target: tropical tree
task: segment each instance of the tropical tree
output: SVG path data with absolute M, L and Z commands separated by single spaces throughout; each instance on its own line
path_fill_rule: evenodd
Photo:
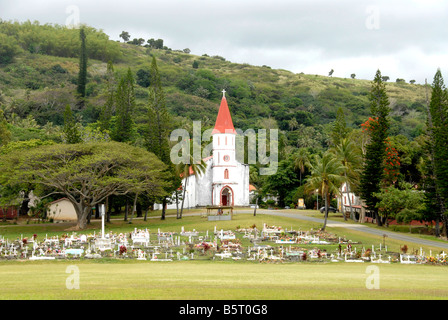
M 300 186 L 302 185 L 302 175 L 304 174 L 305 170 L 309 165 L 310 159 L 310 155 L 307 149 L 305 148 L 300 148 L 292 155 L 294 163 L 294 169 L 299 170 L 299 174 Z
M 19 46 L 17 44 L 17 40 L 13 37 L 3 33 L 0 33 L 0 65 L 5 64 L 11 63 L 14 59 L 14 58 L 20 50 Z
M 398 187 L 393 185 L 381 190 L 376 196 L 378 197 L 379 201 L 377 207 L 387 224 L 388 218 L 395 218 L 399 222 L 410 222 L 413 220 L 421 220 L 422 218 L 421 211 L 424 204 L 423 199 L 423 194 L 421 191 L 413 189 L 411 185 L 407 183 L 401 183 Z
M 353 188 L 351 187 L 354 185 L 358 185 L 360 173 L 360 171 L 362 164 L 362 157 L 361 150 L 350 138 L 345 138 L 340 140 L 339 144 L 335 145 L 331 150 L 335 155 L 336 157 L 340 159 L 341 163 L 344 167 L 344 171 L 343 174 L 347 189 L 347 193 L 349 194 Z M 351 219 L 355 219 L 352 205 L 350 196 L 348 196 L 350 211 L 350 215 Z M 346 220 L 346 216 L 343 211 L 344 220 Z M 344 211 L 344 208 L 341 209 Z
M 293 157 L 289 155 L 286 159 L 279 161 L 277 169 L 275 173 L 266 177 L 262 189 L 262 193 L 268 193 L 273 194 L 278 196 L 278 205 L 282 207 L 291 203 L 291 195 L 294 194 L 299 184 L 298 176 L 294 164 Z
M 189 163 L 182 163 L 177 164 L 177 172 L 180 172 L 183 179 L 183 183 L 182 190 L 183 194 L 182 197 L 182 201 L 180 213 L 177 217 L 178 219 L 182 218 L 183 210 L 184 206 L 185 196 L 189 179 L 191 176 L 195 176 L 197 180 L 206 170 L 206 163 L 202 159 L 196 163 L 192 155 L 189 155 Z
M 326 151 L 323 156 L 315 155 L 310 164 L 310 169 L 311 173 L 305 185 L 305 190 L 308 192 L 312 192 L 317 189 L 320 191 L 325 201 L 325 218 L 322 230 L 325 230 L 328 216 L 328 210 L 330 199 L 330 194 L 336 194 L 339 192 L 339 188 L 344 179 L 345 168 L 342 164 L 339 158 L 337 158 L 332 152 Z
M 4 118 L 4 113 L 2 109 L 0 109 L 0 147 L 6 145 L 11 139 L 11 133 L 9 129 L 8 128 L 8 124 L 5 117 Z
M 123 39 L 124 43 L 125 42 L 129 41 L 130 37 L 130 36 L 129 32 L 125 31 L 121 31 L 123 32 L 118 36 Z
M 144 189 L 148 193 L 154 196 L 160 196 L 166 193 L 164 189 L 166 182 L 162 173 L 164 166 L 154 155 L 141 148 L 134 147 L 124 143 L 112 142 L 100 142 L 96 143 L 47 145 L 29 149 L 21 149 L 13 150 L 7 154 L 0 156 L 0 185 L 14 187 L 25 183 L 35 186 L 37 190 L 51 190 L 50 194 L 59 194 L 67 198 L 74 206 L 77 216 L 77 229 L 85 229 L 90 210 L 111 195 L 119 195 L 134 194 Z

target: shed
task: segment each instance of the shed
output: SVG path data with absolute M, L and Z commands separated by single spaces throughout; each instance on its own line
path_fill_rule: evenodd
M 48 218 L 52 219 L 55 221 L 77 221 L 77 215 L 74 207 L 72 203 L 66 198 L 62 198 L 57 200 L 50 203 L 48 209 L 47 214 Z

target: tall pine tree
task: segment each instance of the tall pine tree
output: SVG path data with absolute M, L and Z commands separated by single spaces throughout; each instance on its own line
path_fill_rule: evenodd
M 116 111 L 115 124 L 112 130 L 111 138 L 116 141 L 121 142 L 128 142 L 133 141 L 135 134 L 135 125 L 133 120 L 133 116 L 135 108 L 135 99 L 134 86 L 135 80 L 129 67 L 127 73 L 121 79 L 118 85 L 115 96 L 116 106 Z
M 343 139 L 347 138 L 349 131 L 350 131 L 346 124 L 345 117 L 344 113 L 341 107 L 338 108 L 336 119 L 333 124 L 331 133 L 330 135 L 333 146 L 337 146 Z
M 64 116 L 63 137 L 64 139 L 67 144 L 73 144 L 80 143 L 82 142 L 81 131 L 79 125 L 76 121 L 71 109 L 70 105 L 66 105 L 66 107 L 64 112 Z
M 379 215 L 376 206 L 379 200 L 374 193 L 379 193 L 381 188 L 381 184 L 384 174 L 384 159 L 386 155 L 386 147 L 385 143 L 388 135 L 389 122 L 388 117 L 390 111 L 388 98 L 386 92 L 385 84 L 382 79 L 380 70 L 378 70 L 373 81 L 369 97 L 371 113 L 373 117 L 370 123 L 371 127 L 369 131 L 370 136 L 370 140 L 366 147 L 366 153 L 364 159 L 364 165 L 361 177 L 360 189 L 362 197 L 365 201 L 370 211 L 374 212 L 378 225 L 383 225 Z
M 155 154 L 161 161 L 167 165 L 166 176 L 170 178 L 171 184 L 167 191 L 170 194 L 176 190 L 181 183 L 180 179 L 175 173 L 175 167 L 170 158 L 170 151 L 169 140 L 171 120 L 166 107 L 165 96 L 162 86 L 156 60 L 153 55 L 150 68 L 150 83 L 149 90 L 148 113 L 148 126 L 145 135 L 145 145 L 147 150 Z M 162 214 L 161 219 L 165 220 L 165 210 L 167 202 L 167 197 L 162 198 Z
M 79 71 L 78 78 L 77 91 L 83 99 L 86 95 L 87 73 L 87 60 L 88 58 L 86 44 L 86 36 L 84 28 L 80 28 L 80 39 L 81 43 L 80 54 Z
M 99 126 L 101 131 L 110 131 L 111 123 L 111 119 L 113 115 L 115 100 L 116 81 L 115 79 L 113 63 L 110 60 L 107 65 L 106 80 L 105 78 L 106 88 L 106 101 L 101 110 L 99 118 Z
M 435 201 L 439 207 L 440 216 L 444 224 L 444 232 L 446 235 L 447 223 L 446 209 L 448 206 L 448 131 L 448 95 L 440 69 L 438 69 L 433 79 L 431 100 L 429 106 L 428 120 L 429 148 L 432 173 L 435 181 L 434 185 L 429 184 L 429 192 L 425 197 L 435 197 L 432 200 L 426 199 L 428 205 Z

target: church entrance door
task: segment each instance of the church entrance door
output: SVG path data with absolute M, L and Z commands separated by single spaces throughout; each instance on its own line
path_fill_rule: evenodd
M 230 188 L 228 187 L 224 187 L 221 191 L 221 205 L 224 206 L 233 206 L 232 192 Z

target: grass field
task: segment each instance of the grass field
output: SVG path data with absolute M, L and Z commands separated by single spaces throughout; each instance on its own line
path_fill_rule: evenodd
M 293 262 L 283 263 L 265 263 L 245 261 L 207 260 L 160 262 L 106 259 L 97 260 L 82 259 L 45 261 L 0 261 L 0 299 L 79 299 L 83 300 L 98 299 L 113 300 L 117 299 L 206 300 L 219 300 L 224 299 L 243 300 L 359 299 L 448 299 L 448 272 L 447 266 L 356 263 Z M 264 215 L 238 214 L 230 221 L 210 222 L 198 216 L 184 216 L 181 220 L 170 217 L 163 221 L 158 218 L 150 219 L 146 222 L 135 218 L 132 224 L 114 219 L 106 228 L 107 232 L 129 232 L 134 228 L 148 228 L 152 233 L 158 230 L 179 232 L 182 226 L 187 230 L 212 231 L 216 225 L 218 229 L 234 230 L 238 227 L 244 228 L 254 225 L 261 229 L 263 223 L 301 230 L 317 229 L 320 224 L 288 218 Z M 38 238 L 66 233 L 67 225 L 49 224 L 0 226 L 0 235 L 10 239 L 38 234 Z M 377 246 L 383 238 L 341 228 L 328 228 L 329 232 L 341 235 L 359 243 L 358 248 Z M 389 251 L 397 251 L 404 244 L 388 238 Z M 100 232 L 100 222 L 93 220 L 86 233 Z M 79 280 L 79 289 L 68 289 L 66 283 L 75 277 Z M 378 288 L 368 289 L 373 275 Z M 441 251 L 438 247 L 426 248 L 424 250 Z M 327 246 L 328 250 L 336 250 L 334 246 Z M 413 245 L 408 243 L 408 248 L 413 249 Z
M 295 264 L 271 264 L 223 261 L 207 262 L 184 261 L 168 262 L 149 262 L 145 261 L 127 262 L 60 261 L 49 263 L 2 263 L 0 267 L 2 278 L 1 282 L 0 299 L 111 299 L 213 300 L 281 300 L 326 299 L 387 299 L 448 299 L 448 273 L 446 267 L 423 265 L 377 265 L 379 284 L 378 289 L 369 289 L 368 285 L 370 273 L 367 267 L 373 264 L 329 264 L 308 262 Z M 75 266 L 79 272 L 79 289 L 67 289 L 66 280 L 74 274 L 68 266 Z

